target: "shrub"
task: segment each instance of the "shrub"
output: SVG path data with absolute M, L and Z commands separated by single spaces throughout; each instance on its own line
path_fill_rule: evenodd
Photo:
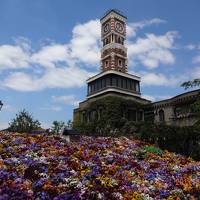
M 182 127 L 172 126 L 161 124 L 153 124 L 145 123 L 141 124 L 142 123 L 138 124 L 137 125 L 136 133 L 133 135 L 137 138 L 146 142 L 153 143 L 154 143 L 162 149 L 167 149 L 170 151 L 176 152 L 184 155 L 192 157 L 195 159 L 200 160 L 200 128 L 195 126 L 193 127 Z
M 144 146 L 144 150 L 148 152 L 153 153 L 158 155 L 162 155 L 163 153 L 164 152 L 160 149 L 153 146 L 146 146 L 148 145 Z

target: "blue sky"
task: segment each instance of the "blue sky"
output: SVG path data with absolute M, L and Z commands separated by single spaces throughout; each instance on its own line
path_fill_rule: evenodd
M 129 64 L 129 72 L 139 74 L 142 78 L 142 96 L 151 99 L 155 101 L 171 97 L 184 91 L 180 86 L 181 82 L 195 78 L 200 77 L 200 28 L 199 24 L 200 14 L 199 10 L 200 6 L 200 0 L 194 0 L 187 1 L 177 0 L 170 0 L 166 1 L 154 0 L 83 0 L 60 0 L 56 1 L 50 0 L 0 0 L 0 98 L 5 105 L 0 113 L 0 128 L 5 128 L 18 111 L 24 108 L 31 112 L 35 118 L 40 120 L 44 127 L 49 127 L 53 120 L 61 120 L 66 121 L 72 118 L 74 108 L 77 107 L 79 101 L 85 100 L 86 94 L 86 85 L 85 80 L 94 74 L 99 72 L 100 62 L 100 28 L 99 19 L 109 8 L 116 8 L 120 10 L 128 17 L 127 26 L 127 39 L 126 44 L 128 48 Z

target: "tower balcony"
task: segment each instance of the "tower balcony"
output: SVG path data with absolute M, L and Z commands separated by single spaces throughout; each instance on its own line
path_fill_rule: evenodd
M 111 49 L 120 49 L 124 51 L 125 52 L 127 52 L 127 48 L 123 45 L 118 43 L 110 43 L 108 44 L 102 47 L 104 48 L 101 49 L 101 53 L 102 53 L 106 50 Z

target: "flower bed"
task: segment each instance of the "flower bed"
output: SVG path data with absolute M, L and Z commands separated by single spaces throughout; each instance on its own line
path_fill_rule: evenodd
M 196 199 L 200 198 L 200 162 L 196 162 L 189 158 L 186 158 L 176 154 L 161 150 L 140 141 L 128 139 L 124 137 L 118 138 L 101 138 L 82 137 L 79 143 L 67 143 L 65 140 L 58 137 L 42 135 L 33 135 L 1 132 L 0 135 L 0 199 L 52 199 L 56 200 L 65 199 L 146 199 Z

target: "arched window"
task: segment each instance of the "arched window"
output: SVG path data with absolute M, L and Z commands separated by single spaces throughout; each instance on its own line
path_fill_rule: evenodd
M 159 120 L 160 122 L 164 122 L 165 121 L 165 117 L 164 110 L 160 109 L 162 110 L 159 110 Z

